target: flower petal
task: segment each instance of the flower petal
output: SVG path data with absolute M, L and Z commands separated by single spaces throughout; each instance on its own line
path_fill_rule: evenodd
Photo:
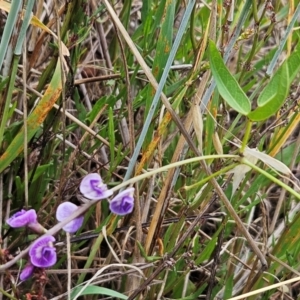
M 8 219 L 7 218 L 6 222 L 10 227 L 17 228 L 26 226 L 33 223 L 37 223 L 37 215 L 35 210 L 33 209 L 31 209 L 27 211 L 22 209 L 22 210 L 16 213 Z
M 32 265 L 44 268 L 52 266 L 56 263 L 57 260 L 56 251 L 55 247 L 51 244 L 56 240 L 53 236 L 47 235 L 41 237 L 34 242 L 31 247 L 29 251 L 29 254 Z
M 78 206 L 70 202 L 64 202 L 58 206 L 56 213 L 56 219 L 61 222 L 71 215 L 72 213 L 78 209 Z M 81 227 L 84 220 L 84 218 L 83 216 L 79 216 L 67 224 L 63 227 L 63 230 L 70 233 L 74 233 L 75 232 Z
M 56 215 L 56 219 L 59 221 L 62 221 L 68 217 L 78 209 L 78 206 L 70 202 L 65 202 L 61 204 L 57 207 Z
M 110 197 L 113 193 L 113 192 L 107 189 L 107 185 L 103 183 L 102 179 L 100 175 L 96 173 L 93 173 L 86 175 L 82 180 L 80 184 L 80 191 L 84 196 L 85 197 L 92 200 L 99 200 Z
M 110 205 L 109 207 L 111 211 L 115 214 L 122 216 L 128 214 L 132 212 L 134 207 L 134 200 L 133 196 L 134 192 L 134 188 L 128 188 L 120 193 L 110 201 Z
M 34 271 L 35 266 L 30 263 L 29 263 L 27 264 L 26 264 L 20 275 L 20 279 L 23 281 L 29 279 L 32 275 Z
M 84 217 L 82 216 L 80 217 L 79 217 L 73 220 L 63 227 L 63 230 L 66 232 L 70 233 L 74 233 L 82 226 L 84 219 Z

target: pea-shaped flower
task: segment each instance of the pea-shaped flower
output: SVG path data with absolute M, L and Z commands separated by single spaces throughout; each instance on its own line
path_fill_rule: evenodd
M 34 271 L 35 266 L 33 265 L 29 262 L 29 264 L 28 262 L 22 271 L 20 275 L 20 279 L 23 281 L 29 279 L 32 275 Z
M 19 211 L 13 215 L 8 219 L 7 219 L 6 223 L 10 226 L 14 228 L 23 227 L 33 223 L 37 223 L 37 215 L 35 210 L 33 209 L 31 209 L 27 211 L 23 209 L 20 211 Z
M 113 193 L 112 191 L 108 190 L 107 185 L 103 183 L 102 179 L 100 175 L 96 173 L 93 173 L 86 175 L 82 180 L 80 184 L 80 191 L 86 199 L 87 198 L 93 200 L 99 200 L 110 197 Z
M 33 266 L 38 267 L 44 268 L 53 266 L 56 263 L 57 259 L 56 250 L 54 246 L 53 247 L 53 243 L 55 240 L 54 236 L 46 235 L 39 238 L 35 241 L 34 241 L 29 250 L 29 254 L 31 263 Z
M 23 209 L 19 211 L 6 220 L 6 222 L 10 227 L 14 228 L 25 227 L 25 226 L 29 228 L 38 233 L 45 233 L 45 230 L 42 225 L 40 225 L 37 221 L 37 215 L 35 210 L 31 209 L 27 211 Z
M 72 213 L 78 209 L 78 206 L 70 202 L 64 202 L 58 206 L 56 213 L 56 219 L 61 222 L 71 215 Z M 67 224 L 63 227 L 63 230 L 67 232 L 72 233 L 76 232 L 82 225 L 84 218 L 83 216 L 79 216 Z
M 128 214 L 132 212 L 134 207 L 134 196 L 133 198 L 134 192 L 134 188 L 127 188 L 127 189 L 121 192 L 110 201 L 109 209 L 110 207 L 110 209 L 114 214 L 122 216 Z

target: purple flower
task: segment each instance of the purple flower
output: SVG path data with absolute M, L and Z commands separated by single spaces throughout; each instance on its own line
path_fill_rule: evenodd
M 37 239 L 31 246 L 29 253 L 31 264 L 37 267 L 45 268 L 48 267 L 52 266 L 56 263 L 57 259 L 56 250 L 54 246 L 53 247 L 53 243 L 55 240 L 54 236 L 46 235 Z
M 56 213 L 56 219 L 61 222 L 71 215 L 72 213 L 78 209 L 78 207 L 74 204 L 70 202 L 64 202 L 58 206 Z M 80 216 L 76 218 L 63 227 L 63 230 L 67 232 L 72 233 L 76 232 L 82 225 L 84 218 L 83 216 Z
M 134 188 L 127 188 L 127 189 L 123 191 L 116 196 L 110 201 L 110 205 L 109 207 L 111 211 L 115 214 L 122 216 L 128 214 L 132 212 L 134 207 L 134 200 L 133 196 L 134 192 Z
M 6 222 L 9 226 L 15 228 L 27 226 L 30 224 L 35 223 L 37 223 L 37 215 L 35 210 L 33 209 L 31 209 L 27 211 L 23 209 L 22 210 L 16 213 L 9 218 Z
M 37 233 L 45 233 L 45 229 L 37 222 L 37 215 L 35 210 L 31 209 L 27 211 L 23 209 L 19 211 L 6 220 L 6 222 L 9 226 L 13 228 L 17 228 L 26 226 L 31 229 Z
M 30 263 L 27 263 L 23 270 L 22 271 L 20 275 L 20 279 L 23 281 L 29 279 L 32 275 L 34 271 L 35 266 Z
M 84 196 L 85 197 L 92 200 L 99 200 L 110 197 L 113 193 L 113 192 L 107 189 L 107 185 L 103 183 L 102 179 L 99 174 L 95 173 L 91 173 L 91 174 L 86 175 L 82 180 L 80 184 L 80 191 Z

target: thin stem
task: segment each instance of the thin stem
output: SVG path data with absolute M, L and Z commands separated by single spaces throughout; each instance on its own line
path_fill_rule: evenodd
M 211 179 L 225 173 L 240 164 L 236 163 L 222 169 L 217 172 L 216 172 L 202 180 L 192 185 L 183 187 L 184 190 L 187 191 L 188 191 L 199 186 L 203 185 L 209 181 Z
M 253 164 L 246 159 L 244 158 L 242 158 L 241 163 L 247 165 L 258 172 L 262 174 L 278 185 L 285 189 L 293 195 L 298 199 L 300 200 L 300 194 L 298 193 L 293 189 L 287 185 L 283 183 L 283 182 L 267 172 Z
M 255 0 L 252 1 L 252 5 L 253 17 L 255 22 L 258 23 L 259 21 L 257 9 L 258 4 L 257 6 L 257 1 Z
M 238 155 L 234 155 L 227 154 L 223 155 L 213 155 L 201 156 L 188 159 L 176 162 L 151 171 L 140 175 L 123 182 L 120 184 L 116 186 L 111 189 L 113 192 L 118 190 L 128 185 L 133 184 L 141 180 L 152 176 L 158 173 L 160 173 L 179 166 L 195 162 L 200 161 L 219 158 L 234 158 L 238 159 L 241 157 Z
M 243 140 L 242 139 L 242 144 L 239 152 L 242 154 L 243 152 L 244 154 L 244 151 L 247 145 L 248 141 L 250 137 L 252 126 L 252 121 L 251 121 L 248 119 L 247 121 L 246 128 Z

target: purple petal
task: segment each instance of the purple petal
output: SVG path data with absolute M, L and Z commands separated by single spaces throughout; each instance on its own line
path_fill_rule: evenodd
M 122 216 L 128 214 L 132 212 L 134 207 L 134 200 L 133 196 L 134 192 L 134 188 L 128 188 L 120 193 L 110 201 L 110 210 L 115 214 Z
M 29 279 L 32 275 L 34 271 L 34 267 L 35 268 L 31 263 L 27 263 L 29 264 L 26 264 L 20 275 L 20 279 L 23 281 Z
M 56 219 L 61 222 L 62 221 L 69 217 L 72 213 L 78 209 L 78 206 L 70 202 L 64 202 L 58 206 L 56 213 Z M 76 218 L 63 227 L 63 230 L 67 232 L 72 233 L 76 232 L 82 225 L 84 218 L 83 216 L 80 216 Z
M 41 237 L 34 242 L 31 246 L 30 251 L 29 249 L 29 254 L 32 265 L 43 268 L 49 267 L 54 265 L 57 261 L 56 250 L 52 243 L 55 241 L 55 237 L 48 235 Z
M 6 219 L 6 223 L 11 227 L 16 228 L 27 226 L 30 224 L 34 224 L 37 223 L 37 218 L 36 211 L 33 209 L 31 209 L 27 211 L 22 209 L 22 210 L 16 213 L 7 220 Z
M 92 200 L 99 200 L 110 197 L 113 193 L 113 192 L 107 189 L 107 185 L 103 183 L 102 179 L 99 174 L 95 173 L 91 173 L 91 174 L 86 175 L 82 180 L 80 184 L 80 191 L 84 196 L 85 197 Z

